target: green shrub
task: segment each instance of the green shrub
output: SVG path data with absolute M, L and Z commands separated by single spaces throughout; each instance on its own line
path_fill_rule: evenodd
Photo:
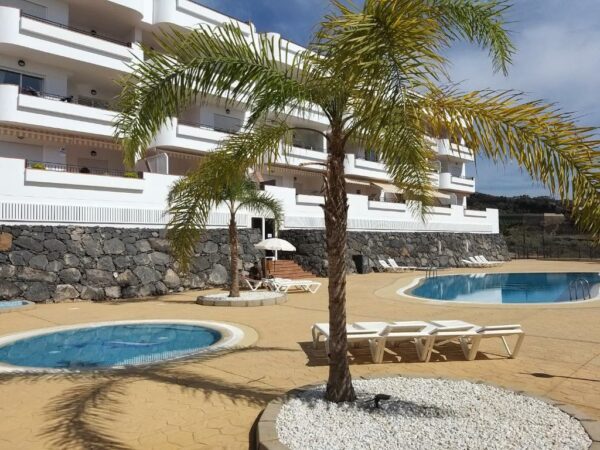
M 35 162 L 37 163 L 32 163 L 30 168 L 32 169 L 41 170 L 46 170 L 46 165 L 40 162 Z
M 124 172 L 123 176 L 129 178 L 135 178 L 135 179 L 139 178 L 139 176 L 137 172 L 131 171 L 126 171 L 128 172 Z

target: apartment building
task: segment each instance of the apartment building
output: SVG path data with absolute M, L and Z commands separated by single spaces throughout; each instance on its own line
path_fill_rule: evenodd
M 143 160 L 138 161 L 134 171 L 123 166 L 121 149 L 112 138 L 116 96 L 120 93 L 115 80 L 129 71 L 128 64 L 144 55 L 139 44 L 153 46 L 153 33 L 164 27 L 192 27 L 199 24 L 217 25 L 235 19 L 188 0 L 0 0 L 0 224 L 26 224 L 164 228 L 167 191 L 172 183 L 229 135 L 242 129 L 247 113 L 215 101 L 198 105 L 173 118 L 157 135 Z M 473 161 L 473 153 L 466 147 L 443 138 L 431 138 L 430 143 L 437 153 L 438 161 L 430 179 L 437 190 L 435 206 L 425 221 L 414 215 L 374 151 L 355 146 L 349 147 L 345 163 L 349 204 L 349 229 L 353 231 L 498 233 L 498 214 L 496 210 L 477 211 L 468 209 L 468 196 L 475 191 L 475 181 L 465 174 L 466 163 Z M 254 174 L 257 181 L 284 204 L 286 229 L 319 229 L 324 227 L 321 165 L 327 158 L 326 142 L 320 134 L 297 130 L 290 154 L 269 168 Z M 289 117 L 295 124 L 327 132 L 327 120 L 317 112 Z M 242 212 L 237 219 L 241 226 L 262 228 L 264 233 L 270 233 L 268 220 Z M 209 226 L 216 228 L 227 226 L 227 213 L 217 208 L 211 215 Z M 240 21 L 241 28 L 249 35 L 253 25 Z M 298 51 L 302 48 L 290 42 L 290 49 Z

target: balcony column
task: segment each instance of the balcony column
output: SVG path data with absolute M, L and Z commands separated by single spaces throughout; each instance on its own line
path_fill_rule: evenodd
M 142 31 L 141 29 L 136 27 L 137 28 L 133 28 L 130 39 L 131 39 L 132 44 L 134 43 L 138 43 L 142 42 Z

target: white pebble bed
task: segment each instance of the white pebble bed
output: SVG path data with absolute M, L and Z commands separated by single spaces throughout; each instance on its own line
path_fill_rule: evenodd
M 592 441 L 578 421 L 555 407 L 535 398 L 486 385 L 462 381 L 397 377 L 353 381 L 359 401 L 352 403 L 335 404 L 324 401 L 324 385 L 287 400 L 281 408 L 276 423 L 279 440 L 292 449 L 365 449 L 442 450 L 476 449 L 521 450 L 530 449 L 583 450 L 589 448 Z M 377 394 L 389 394 L 392 399 L 381 402 L 379 409 L 375 409 L 371 400 Z

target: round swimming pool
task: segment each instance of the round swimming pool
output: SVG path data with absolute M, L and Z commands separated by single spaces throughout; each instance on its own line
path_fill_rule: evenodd
M 405 294 L 417 297 L 434 300 L 494 304 L 530 304 L 568 302 L 577 297 L 578 300 L 596 298 L 600 295 L 600 273 L 582 272 L 562 273 L 484 273 L 441 276 L 423 279 L 414 287 L 404 290 Z
M 29 301 L 23 300 L 7 300 L 5 301 L 0 301 L 0 313 L 5 312 L 9 312 L 17 310 L 25 309 L 33 307 L 34 303 Z
M 127 366 L 147 364 L 189 356 L 204 351 L 233 344 L 241 339 L 243 332 L 238 328 L 222 323 L 186 321 L 137 321 L 133 322 L 114 322 L 90 324 L 39 330 L 0 338 L 0 368 L 29 368 L 74 370 L 102 368 L 118 368 Z

